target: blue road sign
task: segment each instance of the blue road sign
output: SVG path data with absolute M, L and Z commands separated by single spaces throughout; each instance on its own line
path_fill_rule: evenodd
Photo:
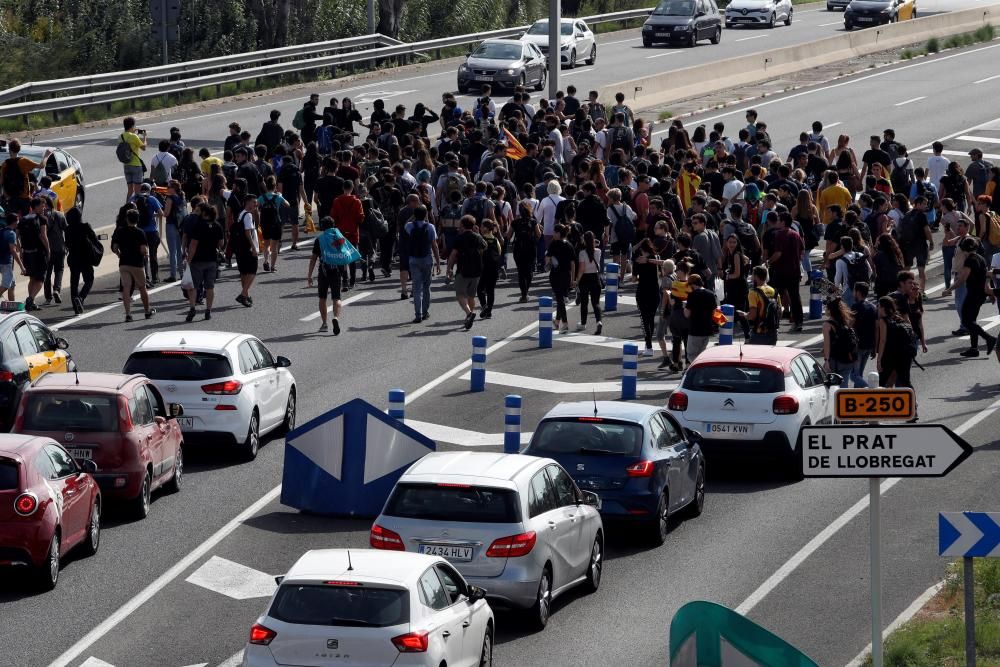
M 939 516 L 939 555 L 958 557 L 1000 557 L 1000 512 L 941 512 Z

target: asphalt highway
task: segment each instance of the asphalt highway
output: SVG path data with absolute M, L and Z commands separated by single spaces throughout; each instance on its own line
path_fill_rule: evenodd
M 4 664 L 31 666 L 231 665 L 267 598 L 269 577 L 283 573 L 306 548 L 367 545 L 369 523 L 302 515 L 276 502 L 274 489 L 281 481 L 282 441 L 270 440 L 254 463 L 235 463 L 225 450 L 188 451 L 184 491 L 176 495 L 155 497 L 149 519 L 138 523 L 110 514 L 98 556 L 67 562 L 56 592 L 37 596 L 9 578 L 0 582 L 0 652 Z M 544 633 L 526 634 L 511 616 L 499 616 L 497 665 L 661 665 L 666 663 L 667 628 L 674 611 L 692 599 L 708 599 L 738 609 L 800 647 L 821 665 L 844 665 L 869 642 L 866 485 L 863 481 L 815 480 L 791 483 L 773 475 L 766 461 L 748 471 L 710 462 L 706 511 L 700 518 L 676 524 L 665 546 L 651 550 L 622 531 L 610 531 L 604 582 L 595 596 L 570 595 L 560 603 Z M 638 315 L 627 302 L 605 321 L 606 346 L 580 336 L 559 337 L 551 350 L 537 349 L 534 306 L 514 304 L 516 287 L 502 282 L 492 321 L 477 321 L 471 333 L 489 336 L 489 371 L 500 372 L 481 394 L 470 394 L 464 375 L 471 347 L 449 290 L 437 282 L 428 324 L 411 325 L 412 305 L 399 300 L 396 282 L 384 279 L 349 292 L 341 337 L 315 334 L 315 298 L 305 286 L 306 252 L 283 259 L 280 273 L 261 276 L 252 310 L 232 303 L 237 290 L 232 272 L 223 274 L 212 328 L 254 333 L 277 353 L 290 357 L 299 388 L 299 424 L 355 396 L 384 408 L 387 389 L 400 386 L 408 392 L 407 421 L 438 440 L 440 448 L 498 449 L 505 393 L 522 394 L 526 432 L 558 401 L 589 397 L 550 382 L 557 379 L 579 388 L 620 380 L 621 342 L 639 337 Z M 995 358 L 963 359 L 956 355 L 968 342 L 948 335 L 958 322 L 942 292 L 940 260 L 929 269 L 927 327 L 930 352 L 920 358 L 927 372 L 914 371 L 922 423 L 946 423 L 977 448 L 975 455 L 945 479 L 890 481 L 883 483 L 885 625 L 944 574 L 946 560 L 937 557 L 936 514 L 939 510 L 990 510 L 996 503 L 998 368 Z M 1000 79 L 975 83 L 993 76 L 997 43 L 901 64 L 753 104 L 784 152 L 813 119 L 823 120 L 829 137 L 844 132 L 859 140 L 892 126 L 920 165 L 923 147 L 940 138 L 955 152 L 1000 140 L 1000 120 L 986 100 L 996 98 Z M 150 330 L 185 327 L 179 289 L 171 285 L 156 292 L 157 318 L 125 325 L 109 279 L 102 279 L 87 316 L 73 319 L 67 307 L 42 309 L 42 318 L 58 325 L 81 369 L 118 371 L 131 348 Z M 817 349 L 819 324 L 812 321 L 802 334 L 780 336 L 782 342 Z M 655 372 L 656 357 L 640 361 L 639 382 L 669 383 L 677 379 Z M 686 124 L 721 119 L 738 128 L 743 106 L 689 120 Z M 662 384 L 644 386 L 638 400 L 663 405 L 670 390 Z M 995 331 L 1000 317 L 988 304 L 980 320 Z M 229 117 L 210 118 L 213 137 Z M 536 280 L 535 296 L 547 293 L 543 280 Z M 617 397 L 604 386 L 597 398 Z M 926 99 L 898 107 L 897 103 L 920 96 Z

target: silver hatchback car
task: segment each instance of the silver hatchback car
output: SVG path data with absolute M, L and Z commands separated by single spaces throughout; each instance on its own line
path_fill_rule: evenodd
M 414 464 L 401 476 L 369 534 L 372 548 L 415 552 L 441 556 L 453 564 L 470 584 L 486 589 L 488 600 L 501 606 L 532 609 L 530 623 L 539 630 L 547 624 L 553 599 L 576 585 L 583 584 L 593 592 L 599 587 L 604 561 L 604 534 L 597 495 L 580 490 L 563 468 L 552 459 L 510 454 L 474 452 L 440 452 L 427 455 Z

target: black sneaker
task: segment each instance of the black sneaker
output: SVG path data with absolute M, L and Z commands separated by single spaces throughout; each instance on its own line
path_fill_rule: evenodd
M 133 322 L 134 320 L 133 316 L 131 314 L 127 314 L 125 318 L 125 322 L 128 323 Z
M 469 331 L 473 325 L 476 315 L 474 311 L 467 314 L 464 323 L 464 328 Z
M 429 317 L 429 311 L 424 311 L 421 316 L 422 320 L 427 320 Z
M 340 324 L 338 318 L 333 318 L 332 323 L 333 333 L 335 336 L 340 334 L 341 330 Z
M 212 319 L 212 315 L 210 310 L 206 310 L 204 316 L 204 320 L 210 320 Z
M 479 314 L 480 319 L 491 319 L 492 314 L 491 310 L 487 309 L 483 311 Z
M 951 331 L 952 335 L 957 336 L 963 336 L 968 334 L 968 330 L 963 327 L 959 327 L 961 328 Z
M 266 260 L 263 264 L 263 272 L 270 272 L 270 265 Z
M 668 359 L 664 358 L 658 366 L 658 369 L 663 369 L 668 367 L 672 364 L 671 363 Z
M 418 324 L 422 322 L 422 317 L 418 314 L 412 321 L 413 324 Z
M 979 356 L 979 352 L 978 348 L 970 348 L 960 353 L 960 356 L 970 358 Z
M 988 357 L 991 353 L 992 354 L 997 344 L 997 338 L 989 338 L 986 342 L 986 353 Z
M 239 294 L 235 297 L 235 301 L 245 306 L 247 305 L 245 297 L 241 294 Z
M 145 312 L 145 319 L 149 319 L 153 317 L 156 313 L 157 312 L 155 308 L 151 308 L 149 311 Z
M 84 309 L 82 301 L 78 296 L 77 298 L 73 299 L 73 304 L 74 312 L 78 315 L 83 313 Z
M 401 294 L 400 300 L 407 300 L 409 297 L 408 293 L 406 291 L 402 291 Z
M 196 311 L 195 308 L 190 308 L 185 318 L 185 321 L 189 323 L 192 322 L 196 315 Z
M 518 303 L 527 303 L 528 301 L 528 297 L 525 295 L 523 295 L 519 298 Z
M 54 292 L 53 294 L 53 298 L 56 304 L 61 304 L 62 302 L 61 297 L 59 292 Z

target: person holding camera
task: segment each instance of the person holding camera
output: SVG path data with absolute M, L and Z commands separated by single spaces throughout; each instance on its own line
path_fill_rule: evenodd
M 126 144 L 131 152 L 131 156 L 129 160 L 123 163 L 124 175 L 127 188 L 126 201 L 138 194 L 139 188 L 143 181 L 145 166 L 140 157 L 140 151 L 147 149 L 146 130 L 136 129 L 136 121 L 134 117 L 128 116 L 123 121 L 124 132 L 119 139 Z

